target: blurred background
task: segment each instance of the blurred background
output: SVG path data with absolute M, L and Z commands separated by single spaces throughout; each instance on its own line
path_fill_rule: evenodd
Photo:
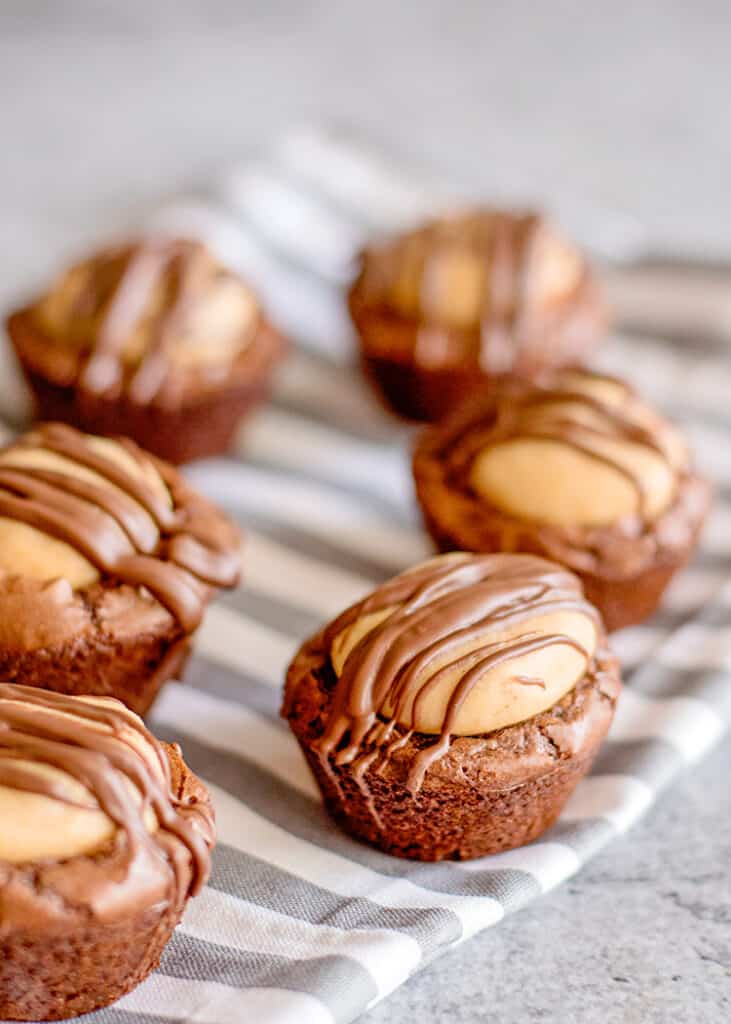
M 3 156 L 0 165 L 0 228 L 4 252 L 13 252 L 12 284 L 4 274 L 2 290 L 42 276 L 74 239 L 123 226 L 161 197 L 201 180 L 245 154 L 266 147 L 294 125 L 324 124 L 350 128 L 421 166 L 455 187 L 490 196 L 547 201 L 594 234 L 636 231 L 633 241 L 648 249 L 704 256 L 731 255 L 728 225 L 731 220 L 731 140 L 725 108 L 731 82 L 728 47 L 731 12 L 725 0 L 543 3 L 327 0 L 124 0 L 2 0 L 0 7 L 0 84 Z

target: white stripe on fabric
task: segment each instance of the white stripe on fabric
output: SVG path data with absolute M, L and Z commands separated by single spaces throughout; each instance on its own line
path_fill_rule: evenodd
M 292 733 L 283 725 L 279 728 L 264 717 L 242 705 L 229 702 L 182 685 L 164 690 L 155 704 L 154 719 L 217 750 L 229 753 L 252 762 L 315 802 L 321 802 L 320 792 L 304 762 L 298 745 Z
M 403 228 L 454 204 L 454 200 L 446 197 L 436 187 L 416 180 L 415 175 L 400 174 L 395 167 L 388 167 L 382 157 L 349 140 L 341 141 L 329 134 L 308 129 L 301 129 L 286 136 L 275 150 L 275 156 L 280 163 L 316 185 L 322 192 L 331 196 L 343 207 L 349 208 L 374 225 L 388 232 Z
M 309 267 L 334 283 L 345 283 L 352 277 L 354 255 L 366 241 L 366 233 L 351 221 L 339 215 L 289 180 L 281 178 L 272 166 L 252 164 L 246 167 L 233 169 L 216 184 L 215 193 L 222 203 L 245 218 L 275 251 L 300 264 Z
M 580 866 L 580 859 L 572 848 L 562 843 L 549 841 L 543 842 L 539 841 L 531 845 L 481 858 L 471 861 L 458 862 L 460 868 L 468 873 L 511 869 L 525 871 L 533 875 L 544 893 L 548 891 L 573 874 Z
M 343 929 L 309 922 L 282 914 L 208 887 L 203 891 L 198 899 L 189 902 L 180 928 L 185 933 L 212 943 L 224 944 L 231 949 L 302 959 L 329 955 L 346 956 L 356 961 L 370 974 L 381 998 L 404 981 L 417 967 L 422 959 L 420 945 L 407 934 L 384 928 L 375 930 Z
M 581 781 L 565 806 L 560 820 L 565 823 L 580 821 L 592 818 L 605 818 L 619 831 L 624 831 L 643 814 L 653 801 L 655 794 L 652 788 L 637 778 L 631 776 L 605 774 L 586 777 Z
M 221 788 L 207 782 L 216 808 L 219 840 L 255 857 L 264 855 L 271 864 L 298 877 L 346 898 L 363 897 L 383 907 L 394 909 L 450 909 L 460 920 L 464 933 L 471 934 L 500 920 L 504 915 L 504 908 L 498 900 L 486 896 L 474 897 L 423 889 L 405 878 L 392 878 L 300 838 L 262 817 Z
M 117 1008 L 131 1012 L 204 1024 L 243 1024 L 250 1021 L 261 1021 L 267 1024 L 335 1024 L 335 1019 L 330 1011 L 320 1000 L 308 994 L 294 991 L 270 988 L 239 989 L 215 982 L 175 978 L 157 972 L 116 1004 Z
M 610 739 L 617 742 L 633 741 L 647 739 L 662 739 L 669 743 L 689 762 L 697 760 L 720 738 L 726 728 L 724 722 L 708 703 L 689 697 L 674 697 L 666 699 L 654 699 L 646 696 L 627 685 L 620 699 L 610 733 Z
M 719 669 L 731 671 L 731 626 L 721 628 L 708 626 L 694 622 L 686 625 L 671 637 L 667 641 L 657 653 L 657 660 L 662 664 L 672 668 L 683 669 Z
M 366 595 L 373 587 L 373 581 L 301 554 L 247 527 L 245 541 L 244 568 L 244 587 L 281 600 L 295 607 L 320 614 L 324 621 L 334 618 L 350 605 Z
M 666 611 L 677 612 L 688 611 L 696 609 L 715 596 L 717 592 L 725 583 L 726 575 L 722 570 L 705 569 L 690 567 L 675 577 L 663 596 L 662 609 Z
M 337 290 L 302 271 L 293 269 L 276 260 L 246 226 L 233 215 L 213 202 L 205 202 L 199 199 L 182 199 L 158 211 L 148 226 L 151 232 L 201 238 L 212 247 L 221 260 L 243 275 L 258 292 L 273 321 L 287 336 L 341 364 L 349 361 L 352 330 L 343 299 Z
M 253 675 L 259 680 L 277 688 L 281 686 L 289 663 L 297 648 L 294 639 L 261 624 L 219 603 L 210 607 L 196 634 L 196 646 L 205 657 L 234 670 Z
M 399 571 L 434 554 L 428 539 L 419 531 L 397 526 L 370 510 L 365 503 L 327 486 L 289 478 L 275 472 L 222 460 L 213 460 L 193 466 L 188 473 L 189 478 L 213 499 L 230 508 L 253 511 L 259 516 L 269 516 L 273 521 L 291 525 L 367 558 L 395 572 Z
M 376 445 L 363 442 L 298 415 L 273 408 L 263 410 L 242 427 L 236 450 L 242 455 L 257 459 L 284 470 L 293 469 L 314 477 L 332 481 L 336 486 L 359 488 L 379 499 L 392 502 L 398 506 L 408 508 L 414 500 L 414 488 L 411 480 L 408 451 L 392 445 Z

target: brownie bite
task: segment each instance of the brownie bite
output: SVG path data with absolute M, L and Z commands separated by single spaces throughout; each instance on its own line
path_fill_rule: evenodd
M 73 1017 L 110 1004 L 141 982 L 156 966 L 189 897 L 200 890 L 208 877 L 214 836 L 214 816 L 207 791 L 185 764 L 178 747 L 160 743 L 146 730 L 140 719 L 117 701 L 108 698 L 72 697 L 0 682 L 0 1004 L 0 1020 L 46 1021 Z
M 388 407 L 402 416 L 416 420 L 438 420 L 466 396 L 501 374 L 531 375 L 545 368 L 579 364 L 606 330 L 605 307 L 596 281 L 584 257 L 538 214 L 481 209 L 432 222 L 385 243 L 374 244 L 362 254 L 360 271 L 349 293 L 349 308 L 359 336 L 362 365 Z
M 283 354 L 285 343 L 268 321 L 250 288 L 237 276 L 217 262 L 202 242 L 151 238 L 98 252 L 61 275 L 48 292 L 28 306 L 9 315 L 8 333 L 35 399 L 39 418 L 66 422 L 91 433 L 129 436 L 145 448 L 175 464 L 223 452 L 230 446 L 240 419 L 267 394 L 272 370 Z
M 95 694 L 117 697 L 141 715 L 148 709 L 164 680 L 179 676 L 207 604 L 220 587 L 234 587 L 240 575 L 240 533 L 224 515 L 189 487 L 174 468 L 146 453 L 130 440 L 93 437 L 64 424 L 43 424 L 0 451 L 0 679 L 70 694 Z
M 572 791 L 589 768 L 611 723 L 621 686 L 617 661 L 609 652 L 600 615 L 584 598 L 578 577 L 561 567 L 531 555 L 476 555 L 453 553 L 433 559 L 392 579 L 346 611 L 303 645 L 289 667 L 282 710 L 322 791 L 327 809 L 345 832 L 398 856 L 423 860 L 468 859 L 519 846 L 536 838 L 554 822 Z
M 646 404 L 621 380 L 583 371 L 559 371 L 530 384 L 507 378 L 460 408 L 443 423 L 427 429 L 417 443 L 413 465 L 417 493 L 427 527 L 441 550 L 533 552 L 564 564 L 581 576 L 587 596 L 600 610 L 609 631 L 642 621 L 655 610 L 670 579 L 687 561 L 696 544 L 711 502 L 710 485 L 693 471 L 685 443 L 676 429 Z

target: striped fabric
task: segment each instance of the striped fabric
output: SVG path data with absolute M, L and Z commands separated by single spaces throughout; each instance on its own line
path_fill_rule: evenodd
M 614 337 L 600 358 L 601 367 L 630 374 L 640 388 L 688 427 L 700 464 L 718 483 L 718 502 L 696 560 L 674 584 L 658 616 L 615 637 L 628 682 L 610 738 L 591 775 L 580 784 L 556 827 L 532 846 L 470 863 L 410 864 L 351 841 L 330 823 L 293 738 L 278 714 L 283 673 L 300 640 L 379 581 L 429 554 L 430 547 L 415 513 L 408 463 L 410 431 L 384 418 L 351 366 L 352 348 L 341 292 L 355 248 L 370 231 L 399 227 L 435 204 L 435 197 L 368 153 L 311 132 L 287 138 L 268 163 L 232 172 L 205 196 L 163 209 L 154 226 L 206 236 L 230 262 L 256 280 L 281 323 L 300 344 L 284 369 L 273 401 L 244 431 L 233 456 L 190 466 L 189 478 L 245 525 L 245 585 L 210 608 L 185 685 L 168 685 L 155 708 L 151 727 L 164 738 L 180 740 L 187 759 L 213 790 L 220 840 L 209 885 L 186 913 L 155 975 L 115 1006 L 92 1017 L 99 1024 L 194 1020 L 203 1024 L 343 1024 L 356 1018 L 438 955 L 563 881 L 618 833 L 629 828 L 679 772 L 703 756 L 722 735 L 731 713 L 731 358 L 705 344 L 683 349 L 655 340 Z

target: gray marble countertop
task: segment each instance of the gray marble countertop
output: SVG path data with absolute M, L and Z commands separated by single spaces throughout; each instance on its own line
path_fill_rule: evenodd
M 620 1 L 601 7 L 559 1 L 543 5 L 462 3 L 298 2 L 291 0 L 125 3 L 4 0 L 0 5 L 0 301 L 5 305 L 92 238 L 122 227 L 160 199 L 268 140 L 295 121 L 348 123 L 465 185 L 505 196 L 572 198 L 632 213 L 652 240 L 718 251 L 731 241 L 731 139 L 725 107 L 731 81 L 727 51 L 731 16 L 726 0 L 674 4 Z M 731 744 L 727 743 L 678 784 L 630 835 L 615 843 L 566 886 L 436 962 L 363 1019 L 369 1024 L 448 1020 L 457 1024 L 569 1021 L 579 1024 L 720 1024 L 731 1019 Z

